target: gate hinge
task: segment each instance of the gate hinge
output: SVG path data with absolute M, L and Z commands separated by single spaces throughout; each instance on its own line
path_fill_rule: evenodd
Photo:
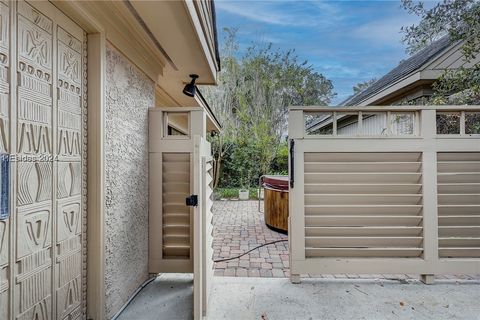
M 186 198 L 186 205 L 189 206 L 197 207 L 198 205 L 198 196 L 196 195 L 190 195 L 190 196 Z

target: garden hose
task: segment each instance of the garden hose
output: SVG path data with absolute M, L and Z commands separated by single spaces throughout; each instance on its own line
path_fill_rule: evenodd
M 283 240 L 278 240 L 266 243 L 258 246 L 243 253 L 243 254 L 233 257 L 223 259 L 215 260 L 214 261 L 215 263 L 219 262 L 223 262 L 231 260 L 237 259 L 253 251 L 265 246 L 281 242 L 288 242 L 288 239 L 281 239 Z

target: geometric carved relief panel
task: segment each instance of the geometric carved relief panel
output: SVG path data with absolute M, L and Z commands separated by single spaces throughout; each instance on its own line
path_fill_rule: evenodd
M 57 79 L 57 117 L 58 121 L 56 130 L 57 140 L 58 167 L 57 184 L 57 201 L 56 210 L 57 218 L 56 251 L 58 255 L 56 270 L 59 281 L 56 285 L 57 313 L 58 320 L 68 314 L 73 319 L 81 312 L 82 296 L 82 272 L 81 268 L 82 262 L 81 246 L 82 242 L 81 234 L 82 216 L 81 192 L 82 188 L 82 110 L 82 88 L 83 66 L 82 62 L 83 42 L 72 35 L 60 26 L 57 26 L 57 64 L 58 68 Z
M 24 1 L 18 2 L 18 19 L 19 41 L 18 46 L 19 58 L 24 58 L 28 60 L 33 64 L 45 70 L 50 70 L 52 66 L 52 46 L 51 42 L 53 29 L 53 21 L 41 13 L 36 9 Z
M 8 229 L 9 225 L 8 221 L 0 221 L 0 319 L 8 319 L 8 309 L 7 305 L 8 301 L 9 288 L 8 275 L 8 270 L 9 234 Z
M 53 272 L 52 228 L 54 211 L 52 206 L 53 164 L 49 161 L 43 161 L 37 157 L 29 160 L 17 162 L 16 215 L 16 256 L 17 271 L 14 296 L 15 314 L 20 319 L 52 319 L 52 284 Z M 16 103 L 17 117 L 17 152 L 21 155 L 35 156 L 52 154 L 53 148 L 52 134 L 53 108 L 52 88 L 53 80 L 53 21 L 25 1 L 17 1 L 17 26 L 16 31 L 17 41 L 17 99 Z
M 52 148 L 52 79 L 53 21 L 48 18 L 30 5 L 21 0 L 18 4 L 18 24 L 17 28 L 18 42 L 18 64 L 17 68 L 18 84 L 18 99 L 17 104 L 19 121 L 17 127 L 18 136 L 17 143 L 17 152 L 25 154 L 52 154 Z
M 47 125 L 35 123 L 22 122 L 23 119 L 19 118 L 18 135 L 18 147 L 17 152 L 21 154 L 52 154 L 51 143 L 51 128 Z M 23 97 L 19 97 L 20 103 L 22 104 L 26 102 Z
M 10 54 L 9 50 L 10 46 L 10 39 L 9 35 L 10 31 L 9 25 L 10 21 L 9 17 L 10 13 L 9 3 L 3 0 L 0 4 L 0 153 L 9 153 L 9 141 L 10 137 L 9 133 L 10 117 L 9 107 L 10 97 Z M 11 242 L 9 233 L 10 219 L 0 221 L 0 319 L 8 319 L 10 316 L 9 305 L 10 288 L 9 277 L 10 273 L 9 252 Z
M 82 119 L 81 115 L 82 75 L 82 42 L 59 26 L 57 31 L 58 39 L 57 45 L 58 51 L 57 59 L 58 69 L 58 79 L 57 83 L 58 89 L 58 144 L 58 155 L 63 158 L 80 160 L 81 152 L 81 135 Z
M 0 153 L 4 153 L 9 151 L 8 144 L 9 146 L 9 95 L 10 91 L 9 86 L 9 71 L 10 67 L 9 50 L 9 8 L 7 3 L 0 2 Z
M 47 200 L 51 200 L 52 196 L 51 192 L 52 184 L 52 163 L 44 161 L 42 162 L 25 162 L 19 161 L 17 167 L 17 202 L 19 206 L 40 202 Z
M 58 162 L 58 173 L 57 194 L 57 198 L 61 199 L 66 197 L 79 195 L 81 192 L 81 162 Z
M 9 244 L 9 225 L 8 220 L 0 220 L 0 268 L 4 267 L 8 262 Z M 1 279 L 0 282 L 1 284 Z
M 81 311 L 80 305 L 82 297 L 81 286 L 81 278 L 79 275 L 78 277 L 67 283 L 63 286 L 57 291 L 57 319 L 63 319 L 65 316 L 70 315 L 70 319 L 75 319 L 75 316 L 81 316 Z
M 15 312 L 17 315 L 17 319 L 33 320 L 40 319 L 51 319 L 51 275 L 51 268 L 47 268 L 32 274 L 27 277 L 17 277 L 15 289 L 16 292 L 15 297 Z
M 72 157 L 80 159 L 81 149 L 81 143 L 80 138 L 81 140 L 80 132 L 78 131 L 67 128 L 58 128 L 59 152 L 60 156 L 68 157 Z
M 82 301 L 83 297 L 82 282 L 82 134 L 83 124 L 82 111 L 84 98 L 83 82 L 84 70 L 84 31 L 52 5 L 44 2 L 16 0 L 17 14 L 13 30 L 8 31 L 8 2 L 0 1 L 0 152 L 11 151 L 18 153 L 22 160 L 13 162 L 15 187 L 12 191 L 15 199 L 12 204 L 15 222 L 12 236 L 15 241 L 8 241 L 8 221 L 0 221 L 0 319 L 14 318 L 24 320 L 79 319 L 83 317 Z M 13 150 L 9 150 L 9 110 L 15 110 L 17 122 L 13 125 L 17 135 L 13 141 Z M 17 38 L 16 64 L 10 68 L 8 38 Z M 11 276 L 7 267 L 9 263 L 9 249 L 13 250 L 15 267 Z M 15 80 L 16 101 L 10 101 L 9 96 L 12 76 Z M 7 306 L 13 298 L 13 314 L 6 314 Z M 62 26 L 57 25 L 61 19 Z
M 78 198 L 74 199 L 67 199 L 67 201 L 58 201 L 56 214 L 57 216 L 57 221 L 56 225 L 57 229 L 57 241 L 60 242 L 70 238 L 76 238 L 81 232 L 81 200 L 79 196 Z
M 26 210 L 22 209 L 18 209 L 17 220 L 17 259 L 21 258 L 29 254 L 32 254 L 49 248 L 51 244 L 51 232 L 52 216 L 51 207 L 48 205 L 41 207 L 34 207 Z

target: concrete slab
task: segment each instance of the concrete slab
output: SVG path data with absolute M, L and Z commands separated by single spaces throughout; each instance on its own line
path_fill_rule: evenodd
M 138 294 L 115 320 L 157 320 L 161 319 L 170 320 L 185 320 L 192 319 L 193 309 L 193 274 L 161 274 L 144 288 Z
M 259 319 L 263 320 L 324 319 L 430 319 L 440 320 L 445 319 L 462 319 L 475 320 L 480 319 L 480 281 L 438 281 L 433 285 L 426 285 L 416 280 L 400 281 L 360 279 L 303 279 L 301 284 L 291 284 L 288 279 L 216 277 L 210 301 L 209 320 L 226 319 L 232 320 Z
M 457 319 L 480 320 L 480 280 L 438 280 L 432 285 L 426 285 L 417 280 L 407 279 L 394 280 L 378 279 L 355 279 L 341 278 L 303 279 L 301 284 L 292 285 L 288 279 L 279 278 L 215 277 L 208 313 L 208 320 L 226 319 L 231 320 L 280 320 L 355 319 L 384 320 L 393 319 L 438 320 Z M 117 319 L 122 320 L 163 320 L 183 320 L 192 319 L 193 301 L 193 279 L 191 274 L 162 274 L 143 289 L 127 307 Z

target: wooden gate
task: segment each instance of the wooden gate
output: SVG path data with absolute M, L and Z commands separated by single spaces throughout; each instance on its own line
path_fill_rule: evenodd
M 300 274 L 355 273 L 359 274 L 398 273 L 421 274 L 424 282 L 432 282 L 434 274 L 451 273 L 480 273 L 480 150 L 480 107 L 399 107 L 325 108 L 319 107 L 291 108 L 289 118 L 290 158 L 290 220 L 289 224 L 290 258 L 292 281 L 297 283 Z
M 212 186 L 212 161 L 210 143 L 206 141 L 206 112 L 201 108 L 156 108 L 150 110 L 149 119 L 150 202 L 149 219 L 149 273 L 194 273 L 194 319 L 201 319 L 206 313 L 213 272 L 212 221 Z

